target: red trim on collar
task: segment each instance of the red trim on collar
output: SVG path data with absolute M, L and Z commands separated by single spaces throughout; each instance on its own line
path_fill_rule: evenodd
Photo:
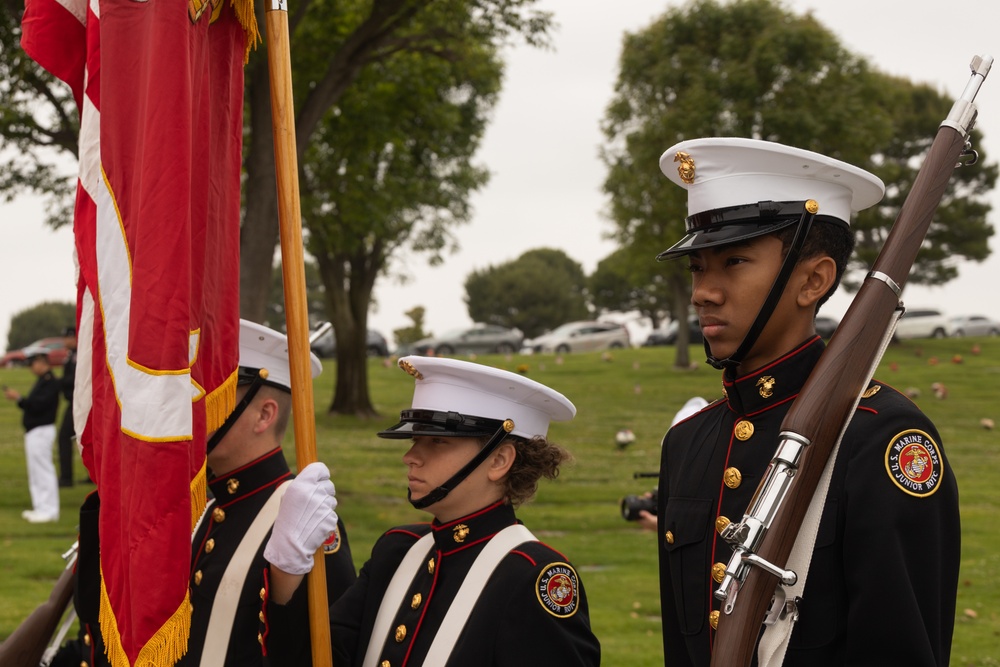
M 503 498 L 490 505 L 480 510 L 464 516 L 447 523 L 441 524 L 431 524 L 432 529 L 436 532 L 450 528 L 458 524 L 469 520 L 490 512 L 504 503 Z
M 804 350 L 814 344 L 821 336 L 815 335 L 806 341 L 801 345 L 784 355 L 760 368 L 752 370 L 733 380 L 727 383 L 724 379 L 724 384 L 728 384 L 733 385 L 746 380 L 755 379 L 757 376 L 775 366 L 799 354 Z

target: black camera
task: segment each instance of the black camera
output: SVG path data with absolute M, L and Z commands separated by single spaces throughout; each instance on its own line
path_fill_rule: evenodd
M 640 518 L 640 512 L 644 510 L 654 515 L 657 515 L 657 505 L 658 491 L 655 487 L 650 493 L 639 495 L 627 495 L 621 500 L 620 507 L 622 517 L 627 521 L 638 521 Z M 658 477 L 658 473 L 654 472 L 637 472 L 632 476 L 637 479 L 647 477 Z
M 638 521 L 640 518 L 640 513 L 643 509 L 654 515 L 657 515 L 657 497 L 656 490 L 652 490 L 652 496 L 642 495 L 629 495 L 623 498 L 620 505 L 622 517 L 627 521 Z

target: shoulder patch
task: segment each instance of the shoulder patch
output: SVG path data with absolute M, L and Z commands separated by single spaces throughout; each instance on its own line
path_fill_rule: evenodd
M 334 530 L 323 544 L 324 554 L 332 554 L 338 552 L 342 544 L 339 527 Z
M 922 430 L 911 429 L 902 432 L 893 437 L 886 450 L 885 459 L 886 470 L 894 484 L 905 493 L 918 497 L 928 497 L 934 494 L 939 487 L 944 465 L 937 445 L 929 435 Z
M 567 563 L 557 562 L 546 565 L 536 582 L 536 595 L 541 605 L 551 614 L 559 618 L 568 618 L 575 614 L 579 605 L 579 583 L 578 576 L 574 568 Z

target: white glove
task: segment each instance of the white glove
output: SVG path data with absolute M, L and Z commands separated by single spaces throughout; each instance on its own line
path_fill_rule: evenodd
M 335 494 L 335 488 L 326 465 L 321 462 L 315 462 L 306 466 L 288 486 L 282 499 L 272 532 L 264 551 L 264 556 L 267 561 L 281 570 L 292 575 L 303 575 L 312 570 L 314 554 L 338 526 L 338 517 L 335 511 L 338 503 Z

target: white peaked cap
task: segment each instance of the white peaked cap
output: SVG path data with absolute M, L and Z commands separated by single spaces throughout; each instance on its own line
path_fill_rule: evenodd
M 833 216 L 849 224 L 851 213 L 870 207 L 881 200 L 885 189 L 881 180 L 865 170 L 821 154 L 768 141 L 730 137 L 689 139 L 672 147 L 663 154 L 659 162 L 662 172 L 672 181 L 688 190 L 688 216 L 712 210 L 767 201 L 793 201 L 816 200 L 819 205 L 819 215 Z
M 266 383 L 282 387 L 291 390 L 288 344 L 287 336 L 262 325 L 246 320 L 240 319 L 240 350 L 239 366 L 256 370 L 266 369 L 268 373 Z M 318 357 L 310 352 L 311 377 L 315 378 L 322 372 L 322 365 Z
M 576 408 L 564 395 L 538 382 L 520 375 L 480 364 L 447 358 L 408 356 L 399 360 L 399 365 L 416 379 L 412 403 L 412 409 L 457 413 L 486 419 L 505 420 L 510 419 L 515 423 L 511 434 L 528 439 L 537 436 L 546 436 L 550 421 L 568 421 L 576 415 Z

